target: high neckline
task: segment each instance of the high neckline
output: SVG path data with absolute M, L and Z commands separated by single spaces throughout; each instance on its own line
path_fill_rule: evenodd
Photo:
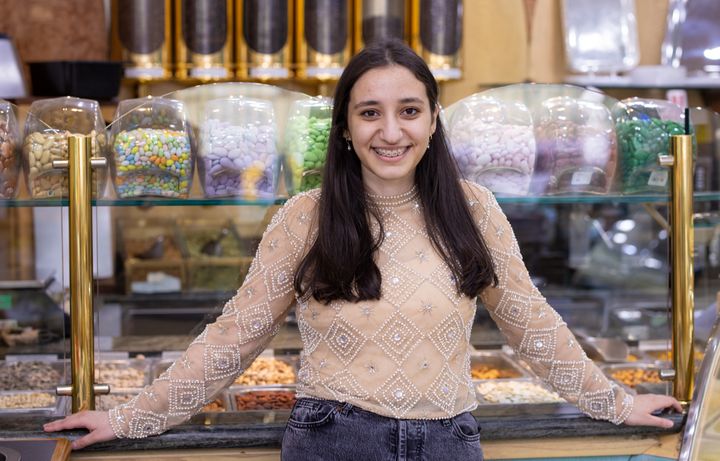
M 393 207 L 402 205 L 410 202 L 417 198 L 418 194 L 418 190 L 416 185 L 413 185 L 411 189 L 403 193 L 395 195 L 383 195 L 366 193 L 366 195 L 375 205 L 383 207 Z

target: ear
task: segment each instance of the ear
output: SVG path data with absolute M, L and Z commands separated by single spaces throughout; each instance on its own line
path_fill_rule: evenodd
M 437 104 L 433 112 L 431 125 L 430 130 L 431 128 L 431 135 L 434 134 L 437 126 L 437 121 L 439 116 L 440 110 L 440 106 L 441 105 Z
M 343 135 L 344 139 L 348 140 L 352 138 L 351 137 L 349 132 L 350 131 L 346 129 L 343 131 Z

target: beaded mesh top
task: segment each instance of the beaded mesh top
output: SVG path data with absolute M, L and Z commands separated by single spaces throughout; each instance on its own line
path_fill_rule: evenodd
M 110 410 L 110 421 L 116 436 L 137 438 L 160 433 L 194 415 L 248 367 L 276 333 L 291 308 L 295 310 L 304 347 L 298 379 L 298 396 L 344 401 L 384 416 L 407 419 L 438 419 L 451 417 L 477 406 L 470 373 L 470 337 L 477 300 L 458 294 L 451 271 L 433 248 L 425 228 L 418 194 L 414 189 L 396 197 L 368 196 L 379 208 L 385 234 L 375 259 L 382 275 L 381 300 L 352 303 L 339 300 L 326 305 L 314 300 L 298 300 L 293 289 L 293 275 L 316 234 L 315 213 L 320 194 L 318 189 L 294 197 L 279 210 L 265 232 L 245 282 L 214 323 L 208 325 L 183 354 L 181 358 L 133 400 Z M 619 424 L 627 418 L 632 407 L 632 397 L 606 379 L 596 366 L 589 360 L 559 315 L 551 308 L 531 282 L 510 225 L 490 191 L 468 182 L 463 183 L 470 209 L 492 255 L 500 284 L 486 289 L 480 298 L 516 353 L 526 360 L 537 374 L 567 400 L 574 403 L 589 416 Z

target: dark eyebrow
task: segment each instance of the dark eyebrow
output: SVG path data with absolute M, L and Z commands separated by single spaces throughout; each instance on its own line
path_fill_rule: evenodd
M 354 105 L 352 109 L 356 109 L 362 107 L 380 105 L 379 101 L 373 100 L 368 100 L 366 101 L 362 101 Z M 424 102 L 421 98 L 413 97 L 404 98 L 398 101 L 402 104 L 417 103 L 421 104 Z

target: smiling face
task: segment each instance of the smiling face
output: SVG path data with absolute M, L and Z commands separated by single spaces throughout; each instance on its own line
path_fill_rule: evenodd
M 414 183 L 415 169 L 426 153 L 430 136 L 435 131 L 438 109 L 430 107 L 425 87 L 407 68 L 398 64 L 369 70 L 356 81 L 350 93 L 347 118 L 348 128 L 347 135 L 362 165 L 363 182 L 368 192 L 383 195 L 395 195 L 408 191 Z

